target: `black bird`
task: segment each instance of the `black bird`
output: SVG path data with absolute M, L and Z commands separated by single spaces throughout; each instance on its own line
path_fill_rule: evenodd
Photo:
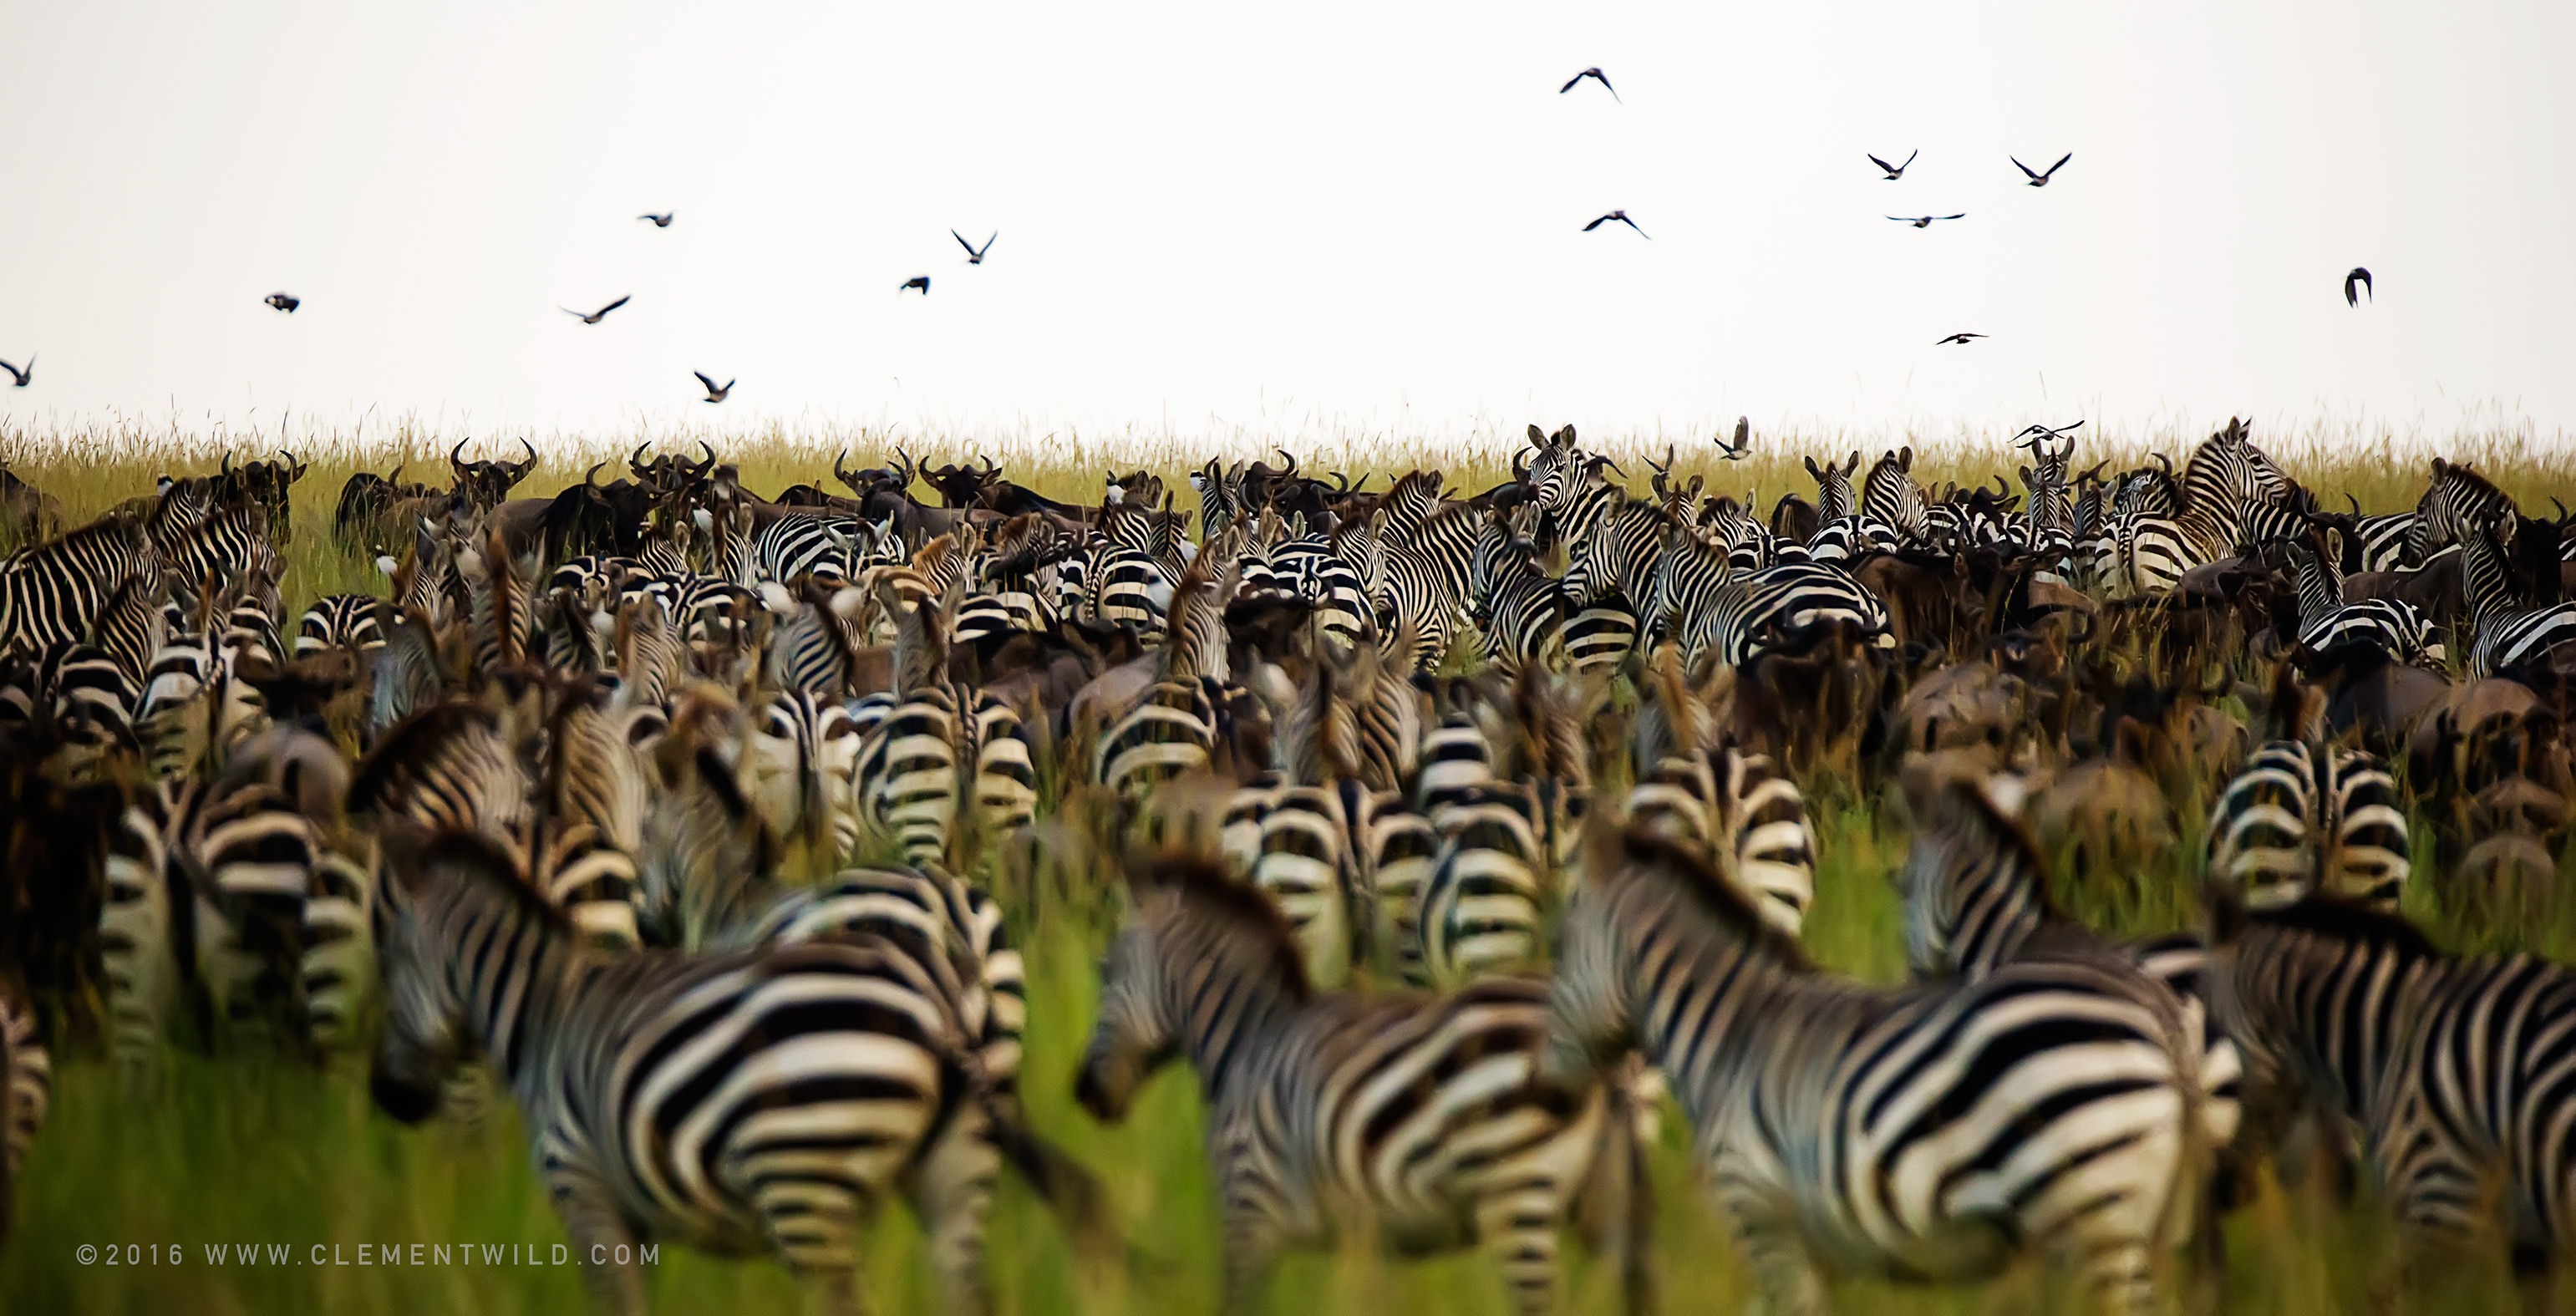
M 599 324 L 606 315 L 624 305 L 631 299 L 631 295 L 622 296 L 593 313 L 586 314 L 566 308 L 559 308 L 581 320 L 584 324 L 593 325 Z
M 1919 147 L 1901 164 L 1891 165 L 1872 154 L 1867 157 L 1885 173 L 1885 181 L 1898 181 L 1905 171 L 1919 154 Z
M 1927 228 L 1934 222 L 1964 218 L 1964 211 L 1956 214 L 1939 216 L 1927 215 L 1912 217 L 1889 216 L 1888 219 L 1898 222 L 1903 222 L 1919 229 Z
M 898 292 L 917 288 L 926 296 L 930 288 L 930 276 L 925 274 L 914 276 L 899 285 Z
M 649 220 L 659 229 L 667 229 L 675 217 L 675 212 L 656 214 L 649 213 L 637 216 L 638 220 Z
M 1738 461 L 1749 455 L 1750 442 L 1749 417 L 1740 416 L 1734 431 L 1732 446 L 1722 437 L 1715 441 L 1719 456 L 1726 461 Z
M 2013 162 L 2028 178 L 2028 187 L 2044 187 L 2056 171 L 2071 159 L 2071 151 L 2044 172 L 2033 172 L 2028 166 L 2021 163 L 2016 157 L 2012 157 Z
M 1584 69 L 1563 85 L 1560 89 L 1561 95 L 1571 91 L 1578 84 L 1587 77 L 1596 80 L 1614 97 L 1614 101 L 1621 100 L 1601 69 L 1597 66 Z
M 2343 286 L 2348 305 L 2357 307 L 2359 299 L 2357 295 L 2356 284 L 2361 291 L 2369 292 L 2375 302 L 2375 290 L 2372 285 L 2372 276 L 2366 267 L 2355 267 L 2345 276 Z
M 998 231 L 988 237 L 987 243 L 980 249 L 969 243 L 952 228 L 952 236 L 964 247 L 968 254 L 968 264 L 973 265 L 980 265 L 998 236 Z
M 724 401 L 737 380 L 730 380 L 720 387 L 704 372 L 692 372 L 706 389 L 708 395 L 704 400 L 709 403 L 720 403 Z
M 1972 340 L 1989 336 L 1981 333 L 1962 332 L 1956 333 L 1937 341 L 1935 345 L 1946 345 L 1951 344 L 1966 345 Z
M 1638 228 L 1622 209 L 1613 211 L 1598 218 L 1585 226 L 1582 231 L 1588 233 L 1609 222 L 1616 221 L 1627 225 L 1641 236 L 1651 240 L 1650 235 L 1643 235 L 1642 229 Z
M 283 291 L 270 294 L 264 301 L 268 305 L 282 312 L 293 313 L 300 305 L 300 299 Z
M 36 357 L 31 355 L 25 369 L 13 366 L 4 361 L 0 361 L 0 370 L 6 370 L 12 378 L 14 388 L 27 388 L 32 380 L 32 372 Z
M 2015 436 L 2015 446 L 2029 446 L 2050 438 L 2061 437 L 2081 427 L 2084 421 L 2080 419 L 2066 426 L 2054 427 L 2034 423 Z

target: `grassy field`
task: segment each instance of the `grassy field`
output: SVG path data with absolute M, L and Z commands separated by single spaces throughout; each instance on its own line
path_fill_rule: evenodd
M 89 1046 L 62 1060 L 56 1106 L 19 1186 L 18 1233 L 0 1262 L 0 1313 L 242 1312 L 354 1309 L 503 1316 L 564 1309 L 582 1297 L 576 1267 L 508 1263 L 507 1246 L 543 1262 L 563 1239 L 505 1101 L 483 1124 L 404 1130 L 370 1110 L 360 1055 L 322 1071 L 273 1056 L 171 1057 L 151 1091 L 127 1093 Z M 1071 1104 L 1070 1078 L 1093 1011 L 1092 967 L 1112 923 L 1105 874 L 1077 850 L 1055 854 L 1049 881 L 1014 881 L 1016 930 L 1031 949 L 1032 1011 L 1025 1091 L 1035 1122 L 1104 1176 L 1136 1255 L 1124 1261 L 1075 1258 L 1026 1192 L 1008 1187 L 991 1227 L 991 1272 L 1000 1312 L 1210 1311 L 1218 1296 L 1218 1241 L 1201 1154 L 1195 1081 L 1178 1068 L 1155 1082 L 1125 1126 L 1101 1128 Z M 2229 1296 L 2248 1310 L 2320 1314 L 2354 1309 L 2388 1269 L 2389 1235 L 2368 1202 L 2344 1211 L 2309 1186 L 2273 1186 L 2230 1221 Z M 1895 812 L 1837 782 L 1816 782 L 1824 861 L 1807 940 L 1822 961 L 1865 978 L 1890 982 L 1903 973 L 1896 904 L 1886 879 L 1906 845 Z M 204 435 L 0 429 L 0 458 L 82 518 L 149 488 L 154 475 L 212 468 Z M 1276 1276 L 1267 1311 L 1504 1311 L 1500 1280 L 1473 1256 L 1399 1264 L 1359 1250 L 1294 1260 Z M 375 585 L 373 568 L 330 544 L 328 518 L 340 484 L 355 466 L 441 468 L 449 439 L 396 434 L 298 442 L 313 469 L 298 489 L 287 593 L 290 608 L 317 593 Z M 1723 1230 L 1694 1189 L 1681 1120 L 1668 1114 L 1657 1156 L 1661 1276 L 1668 1310 L 1733 1310 L 1748 1294 Z M 2409 507 L 2422 482 L 2420 456 L 2362 434 L 2285 440 L 2257 433 L 2297 476 L 2337 502 L 2347 489 L 2370 511 Z M 2186 818 L 2184 844 L 2139 875 L 2063 875 L 2066 904 L 2099 925 L 2130 932 L 2189 920 L 2198 826 Z M 995 447 L 1015 476 L 1055 496 L 1096 495 L 1103 468 L 1151 464 L 1191 503 L 1181 470 L 1218 442 L 1125 436 L 1058 443 L 1036 464 Z M 796 1295 L 774 1262 L 716 1260 L 666 1246 L 651 1281 L 660 1311 L 782 1309 Z M 1838 1311 L 1912 1313 L 2062 1310 L 2071 1296 L 2045 1266 L 2031 1265 L 1977 1290 L 1922 1290 L 1853 1282 L 1837 1290 Z M 2421 854 L 2409 910 L 2459 948 L 2523 947 L 2576 958 L 2576 902 L 2560 896 L 2537 922 L 2449 909 Z M 1473 489 L 1507 476 L 1511 442 L 1428 444 L 1365 437 L 1305 451 L 1307 469 L 1390 472 L 1424 464 Z M 739 435 L 718 444 L 756 492 L 827 476 L 835 449 L 850 447 L 854 466 L 890 455 L 887 435 Z M 2478 462 L 2531 507 L 2576 488 L 2576 457 L 2506 430 L 2458 436 L 2438 450 Z M 914 1222 L 890 1211 L 872 1242 L 868 1286 L 880 1310 L 939 1310 Z M 1682 465 L 1731 491 L 1813 492 L 1794 454 L 1848 452 L 1856 442 L 1824 435 L 1768 444 L 1760 460 L 1720 468 L 1702 442 Z M 2479 1256 L 2414 1296 L 2418 1310 L 2504 1310 L 2511 1297 L 2499 1257 Z M 1925 444 L 1918 478 L 1972 480 L 2018 464 L 1996 441 Z M 589 445 L 541 444 L 543 463 L 522 494 L 579 479 Z M 1569 1295 L 1580 1311 L 1615 1310 L 1614 1278 L 1577 1257 Z M 2197 433 L 2080 446 L 2077 465 L 2156 444 L 2179 452 Z M 1641 487 L 1645 441 L 1586 439 L 1617 454 Z M 936 460 L 964 459 L 971 445 L 930 439 L 911 448 Z M 359 1264 L 385 1245 L 399 1245 L 403 1265 Z

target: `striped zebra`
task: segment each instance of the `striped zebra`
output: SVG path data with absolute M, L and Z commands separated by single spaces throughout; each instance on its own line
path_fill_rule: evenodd
M 1917 976 L 1983 978 L 2016 961 L 2066 954 L 2089 957 L 2106 946 L 2100 938 L 2056 909 L 2049 894 L 2045 861 L 2016 817 L 2022 787 L 2013 779 L 1957 775 L 1942 765 L 1917 759 L 1908 763 L 1906 787 L 1916 819 L 1914 839 L 1897 881 L 1903 902 L 1909 960 Z M 2197 1039 L 2199 1110 L 2206 1146 L 2225 1155 L 2240 1128 L 2243 1068 L 2239 1050 L 2220 1025 L 2211 1004 L 2207 945 L 2196 932 L 2182 930 L 2107 947 L 2168 991 L 2182 1008 L 2187 1034 Z M 2195 1222 L 2203 1245 L 2214 1253 L 2222 1246 L 2214 1218 Z
M 2576 1229 L 2576 1169 L 2568 1157 L 2570 1057 L 2564 1040 L 2576 1018 L 2576 972 L 2526 955 L 2497 959 L 2454 959 L 2404 920 L 2318 895 L 2278 910 L 2239 912 L 2221 893 L 2213 966 L 2221 1018 L 2244 1052 L 2249 1088 L 2288 1091 L 2283 1110 L 2316 1100 L 2354 1123 L 2382 1193 L 2401 1224 L 2401 1255 L 2416 1262 L 2465 1251 L 2502 1232 L 2520 1270 L 2555 1269 Z
M 2338 532 L 2315 528 L 2287 546 L 2296 572 L 2300 614 L 2298 646 L 2323 659 L 2358 646 L 2374 649 L 2396 664 L 2422 666 L 2444 657 L 2443 646 L 2434 639 L 2432 625 L 2414 606 L 2401 599 L 2384 598 L 2345 602 L 2339 555 L 2330 541 Z
M 2517 510 L 2511 497 L 2466 463 L 2450 463 L 2436 456 L 2431 461 L 2431 479 L 2409 523 L 2400 558 L 2404 565 L 2422 568 L 2439 549 L 2471 539 L 2471 531 L 2492 527 L 2503 512 Z
M 1751 754 L 1723 741 L 1704 698 L 1686 681 L 1676 648 L 1659 649 L 1640 682 L 1648 701 L 1636 717 L 1636 777 L 1621 806 L 1620 824 L 1665 838 L 1691 851 L 1727 879 L 1779 929 L 1794 939 L 1814 898 L 1817 842 L 1802 793 L 1792 778 L 1766 755 Z
M 1333 665 L 1318 661 L 1294 705 L 1285 711 L 1274 745 L 1279 767 L 1259 784 L 1239 790 L 1227 809 L 1227 823 L 1250 830 L 1249 842 L 1236 841 L 1248 858 L 1244 876 L 1277 904 L 1299 946 L 1308 981 L 1327 987 L 1340 987 L 1355 964 L 1366 961 L 1374 927 L 1371 814 L 1377 797 L 1358 777 L 1358 715 L 1339 694 Z
M 0 655 L 39 652 L 52 643 L 83 641 L 110 598 L 127 579 L 147 571 L 155 560 L 138 523 L 129 516 L 111 515 L 58 538 L 0 559 Z
M 1872 516 L 1852 515 L 1821 523 L 1804 546 L 1809 560 L 1824 563 L 1848 562 L 1873 553 L 1892 553 L 1902 546 L 1903 537 L 1894 524 Z
M 1820 467 L 1812 456 L 1802 458 L 1806 470 L 1818 485 L 1817 518 L 1820 526 L 1845 520 L 1859 511 L 1850 477 L 1859 469 L 1860 453 L 1855 449 L 1842 464 L 1828 461 Z
M 316 600 L 299 617 L 292 655 L 298 658 L 329 652 L 347 653 L 361 663 L 385 642 L 378 612 L 381 601 L 370 594 L 345 593 L 328 595 Z
M 852 787 L 863 841 L 893 850 L 911 864 L 940 861 L 971 870 L 983 847 L 1032 821 L 1036 800 L 1035 770 L 1015 711 L 998 696 L 957 683 L 949 677 L 947 619 L 940 602 L 923 602 L 908 613 L 895 643 L 893 705 L 859 736 Z
M 2260 909 L 2295 903 L 2313 891 L 2394 911 L 2411 868 L 2411 845 L 2403 802 L 2387 769 L 2371 754 L 2314 740 L 2280 739 L 2259 744 L 2217 797 L 2206 829 L 2207 873 L 2245 904 Z
M 1140 693 L 1100 734 L 1089 756 L 1091 779 L 1129 802 L 1141 802 L 1167 781 L 1209 765 L 1220 735 L 1220 705 L 1230 688 L 1231 666 L 1221 601 L 1203 566 L 1186 574 L 1175 592 L 1153 684 Z
M 840 702 L 808 691 L 779 691 L 760 706 L 744 756 L 749 769 L 749 787 L 765 818 L 791 850 L 803 853 L 812 872 L 832 872 L 859 841 L 860 829 L 855 797 L 862 738 L 855 720 Z
M 1931 528 L 1922 493 L 1910 476 L 1913 457 L 1910 444 L 1896 451 L 1883 453 L 1864 478 L 1857 513 L 1865 519 L 1892 527 L 1903 544 L 1919 544 L 1925 542 Z
M 6 1247 L 15 1215 L 15 1180 L 23 1168 L 33 1140 L 46 1118 L 52 1099 L 53 1078 L 50 1054 L 38 1038 L 36 1013 L 32 1006 L 6 988 L 0 985 L 0 1250 Z
M 2408 541 L 2417 519 L 2413 512 L 2386 514 L 2362 514 L 2356 501 L 2346 494 L 2351 513 L 2342 516 L 2318 519 L 2334 522 L 2343 534 L 2338 565 L 2344 573 L 2395 571 L 2404 567 Z
M 2141 485 L 2136 507 L 2121 518 L 2116 545 L 2116 576 L 2125 589 L 2135 594 L 2172 588 L 2189 569 L 2233 554 L 2243 538 L 2248 504 L 2258 502 L 2276 504 L 2288 498 L 2291 486 L 2275 465 L 2245 437 L 2244 422 L 2231 420 L 2227 428 L 2195 447 L 2178 487 L 2167 478 Z
M 1192 1064 L 1209 1107 L 1207 1144 L 1225 1240 L 1226 1310 L 1251 1310 L 1277 1257 L 1288 1249 L 1332 1246 L 1360 1220 L 1413 1253 L 1475 1245 L 1498 1261 L 1518 1312 L 1552 1311 L 1559 1286 L 1558 1237 L 1598 1156 L 1629 1166 L 1628 1120 L 1607 1117 L 1602 1087 L 1589 1082 L 1556 1087 L 1531 1082 L 1546 1019 L 1544 986 L 1529 979 L 1495 979 L 1443 997 L 1317 994 L 1303 976 L 1297 948 L 1269 901 L 1201 864 L 1169 860 L 1134 878 L 1127 917 L 1102 966 L 1100 1011 L 1076 1081 L 1076 1098 L 1100 1120 L 1123 1120 L 1144 1080 L 1175 1057 Z M 1642 1272 L 1642 1240 L 1624 1236 L 1631 1280 Z M 1634 1225 L 1643 1217 L 1619 1203 L 1594 1215 Z
M 1579 672 L 1616 664 L 1637 646 L 1641 623 L 1674 521 L 1654 503 L 1632 499 L 1619 487 L 1604 480 L 1588 487 L 1569 505 L 1559 523 L 1571 551 L 1563 582 L 1567 617 L 1562 628 L 1569 667 Z
M 643 951 L 602 961 L 554 906 L 532 896 L 514 858 L 472 833 L 443 833 L 398 859 L 380 907 L 388 1017 L 371 1081 L 377 1105 L 401 1122 L 431 1116 L 461 1057 L 471 1049 L 492 1057 L 519 1103 L 543 1177 L 599 1306 L 640 1312 L 646 1288 L 637 1245 L 666 1238 L 722 1254 L 775 1251 L 823 1311 L 860 1311 L 859 1246 L 880 1202 L 901 1193 L 920 1213 L 947 1306 L 983 1311 L 982 1232 L 998 1163 L 956 996 L 916 958 L 879 937 L 838 938 L 722 955 Z
M 1758 654 L 1798 645 L 1830 628 L 1846 627 L 1859 638 L 1883 648 L 1894 646 L 1887 606 L 1850 574 L 1827 562 L 1808 563 L 1784 563 L 1725 583 L 1675 632 L 1685 663 L 1695 661 L 1702 652 L 1712 652 L 1722 664 L 1737 668 Z
M 205 1043 L 242 1030 L 266 1030 L 293 1047 L 315 1042 L 317 1019 L 340 1025 L 354 1017 L 353 994 L 365 985 L 347 972 L 346 920 L 327 912 L 328 930 L 308 923 L 328 869 L 321 834 L 281 791 L 265 782 L 230 778 L 219 783 L 189 778 L 163 782 L 130 804 L 111 840 L 99 926 L 116 1058 L 131 1082 L 147 1078 L 176 1011 L 184 1010 Z
M 1398 480 L 1378 505 L 1375 533 L 1383 580 L 1371 603 L 1381 623 L 1388 627 L 1410 623 L 1422 642 L 1416 658 L 1425 670 L 1443 658 L 1464 612 L 1482 518 L 1472 506 L 1440 503 L 1441 473 L 1415 471 Z
M 1490 514 L 1477 542 L 1466 593 L 1466 615 L 1481 628 L 1487 661 L 1503 672 L 1517 672 L 1522 666 L 1536 662 L 1560 639 L 1559 627 L 1564 607 L 1561 579 L 1562 547 L 1543 516 L 1510 518 L 1499 512 Z M 1560 569 L 1550 572 L 1551 557 Z
M 2473 635 L 2464 674 L 2472 682 L 2533 667 L 2545 667 L 2553 650 L 2576 643 L 2576 603 L 2562 599 L 2554 528 L 2546 521 L 2527 522 L 2508 507 L 2486 526 L 2470 526 L 2462 532 L 2462 586 Z M 2532 584 L 2525 586 L 2515 583 L 2516 568 Z
M 2197 1052 L 2171 994 L 2124 963 L 2075 957 L 2012 963 L 1977 981 L 1878 989 L 1824 977 L 1734 887 L 1685 851 L 1655 837 L 1602 829 L 1587 847 L 1586 876 L 1562 922 L 1544 1074 L 1560 1082 L 1597 1074 L 1637 1046 L 1664 1071 L 1694 1129 L 1693 1143 L 1773 1311 L 1820 1314 L 1828 1308 L 1820 1263 L 1934 1281 L 1992 1276 L 2027 1246 L 2048 1245 L 2080 1265 L 2099 1307 L 2140 1312 L 2158 1310 L 2157 1264 L 2196 1161 Z

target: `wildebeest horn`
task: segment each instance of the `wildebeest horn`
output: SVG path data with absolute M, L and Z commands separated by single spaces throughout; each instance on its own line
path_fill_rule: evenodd
M 702 475 L 713 467 L 715 463 L 715 455 L 710 444 L 702 439 L 701 446 L 705 456 L 695 469 L 696 473 Z
M 232 455 L 228 446 L 222 455 L 218 473 L 228 476 L 231 472 L 232 466 Z
M 1336 493 L 1347 493 L 1350 489 L 1350 482 L 1346 474 L 1338 470 L 1329 473 L 1336 483 Z
M 2170 478 L 2172 471 L 2171 461 L 2168 455 L 2160 451 L 2149 453 L 2151 459 L 2160 467 L 2164 475 Z
M 407 466 L 407 460 L 397 464 L 390 476 L 386 477 L 387 483 L 399 484 L 402 473 Z
M 845 446 L 836 455 L 834 467 L 835 477 L 855 490 L 857 486 L 853 478 L 854 473 L 845 469 L 847 450 Z
M 2009 485 L 2004 476 L 1999 473 L 1994 476 L 1994 482 L 1997 488 L 1998 497 L 2009 497 L 2011 492 Z M 1978 487 L 1982 491 L 1982 484 Z
M 1281 473 L 1282 477 L 1294 477 L 1297 472 L 1297 459 L 1283 448 L 1275 450 L 1284 458 L 1287 464 Z
M 595 478 L 600 469 L 607 463 L 603 460 L 594 464 L 585 474 L 584 485 L 595 487 Z
M 1516 453 L 1512 465 L 1513 472 L 1517 479 L 1525 483 L 1529 474 L 1528 470 L 1531 454 L 1527 448 Z M 1532 426 L 1533 435 L 1536 436 L 1536 427 Z
M 649 445 L 649 440 L 637 445 L 629 459 L 630 471 L 640 477 L 647 473 L 647 468 L 641 460 L 643 453 Z

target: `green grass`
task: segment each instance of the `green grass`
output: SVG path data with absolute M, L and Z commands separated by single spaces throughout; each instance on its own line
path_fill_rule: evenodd
M 321 1071 L 274 1055 L 170 1056 L 149 1092 L 127 1093 L 89 1045 L 62 1060 L 56 1105 L 20 1182 L 17 1234 L 0 1261 L 0 1313 L 220 1313 L 347 1309 L 502 1316 L 564 1310 L 583 1300 L 576 1267 L 535 1265 L 356 1265 L 362 1244 L 518 1246 L 544 1259 L 563 1239 L 505 1099 L 481 1125 L 403 1129 L 371 1111 L 360 1054 Z M 1113 920 L 1102 875 L 1075 846 L 1048 882 L 1006 881 L 1032 965 L 1032 1015 L 1024 1092 L 1034 1121 L 1103 1175 L 1136 1258 L 1077 1260 L 1044 1210 L 1009 1183 L 991 1224 L 990 1270 L 1000 1312 L 1190 1312 L 1215 1308 L 1220 1268 L 1193 1078 L 1178 1068 L 1152 1083 L 1125 1125 L 1104 1129 L 1072 1106 L 1069 1083 L 1093 1010 L 1092 968 Z M 2230 1221 L 2230 1296 L 2246 1310 L 2324 1314 L 2356 1308 L 2390 1266 L 2390 1234 L 2369 1203 L 2343 1211 L 2307 1187 L 2272 1188 Z M 1897 904 L 1886 880 L 1906 842 L 1890 812 L 1865 799 L 1836 804 L 1818 817 L 1824 862 L 1807 942 L 1829 966 L 1889 982 L 1904 972 Z M 1323 1311 L 1503 1312 L 1500 1279 L 1474 1255 L 1400 1264 L 1354 1249 L 1292 1260 L 1279 1271 L 1264 1308 L 1285 1316 Z M 0 457 L 82 519 L 150 487 L 153 475 L 212 468 L 206 449 L 185 436 L 102 430 L 46 433 L 0 430 Z M 1659 1269 L 1667 1310 L 1731 1310 L 1749 1295 L 1723 1229 L 1695 1189 L 1681 1119 L 1669 1111 L 1656 1155 Z M 371 567 L 330 545 L 328 519 L 339 485 L 360 461 L 381 471 L 407 451 L 415 469 L 443 466 L 445 442 L 399 434 L 301 443 L 314 468 L 298 492 L 287 599 L 376 584 Z M 2195 821 L 2184 819 L 2186 845 L 2137 874 L 2075 874 L 2060 881 L 2069 908 L 2118 932 L 2168 926 L 2189 916 Z M 650 1281 L 659 1311 L 793 1310 L 795 1288 L 774 1261 L 713 1259 L 666 1245 Z M 2072 1297 L 2048 1266 L 2029 1263 L 1987 1286 L 1928 1290 L 1854 1281 L 1836 1290 L 1840 1312 L 2060 1311 Z M 2329 498 L 2351 489 L 2373 511 L 2411 505 L 2422 468 L 2361 434 L 2272 449 Z M 1058 497 L 1095 495 L 1103 467 L 1152 464 L 1190 505 L 1182 467 L 1209 443 L 1123 435 L 1052 449 L 1045 464 L 1013 463 L 1013 474 Z M 2421 863 L 2409 910 L 2459 948 L 2526 947 L 2563 958 L 2576 954 L 2576 901 L 2560 895 L 2536 921 L 2456 911 Z M 1388 472 L 1434 464 L 1471 489 L 1507 476 L 1509 447 L 1423 444 L 1362 436 L 1307 457 L 1308 468 Z M 720 443 L 759 492 L 828 474 L 833 451 L 847 443 L 855 464 L 888 455 L 884 436 L 765 434 Z M 869 1296 L 882 1311 L 938 1311 L 917 1228 L 902 1208 L 887 1212 L 869 1247 Z M 2444 450 L 2470 457 L 2529 503 L 2576 486 L 2576 460 L 2527 449 L 2528 434 L 2462 435 Z M 2477 1255 L 2415 1297 L 2423 1311 L 2505 1310 L 2510 1294 L 2499 1257 Z M 1964 480 L 2015 464 L 1990 440 L 1929 451 L 1917 474 Z M 1813 492 L 1792 455 L 1717 470 L 1726 489 Z M 1578 1311 L 1615 1310 L 1615 1279 L 1572 1250 L 1569 1294 Z M 210 1264 L 208 1247 L 285 1244 L 291 1264 Z M 551 451 L 523 493 L 558 488 L 591 460 Z M 81 1264 L 78 1248 L 164 1248 L 158 1265 Z M 1608 443 L 1642 485 L 1641 437 Z M 1819 435 L 1770 450 L 1847 451 L 1853 443 Z M 963 458 L 971 445 L 927 440 L 913 451 Z M 311 1265 L 316 1245 L 348 1262 Z

